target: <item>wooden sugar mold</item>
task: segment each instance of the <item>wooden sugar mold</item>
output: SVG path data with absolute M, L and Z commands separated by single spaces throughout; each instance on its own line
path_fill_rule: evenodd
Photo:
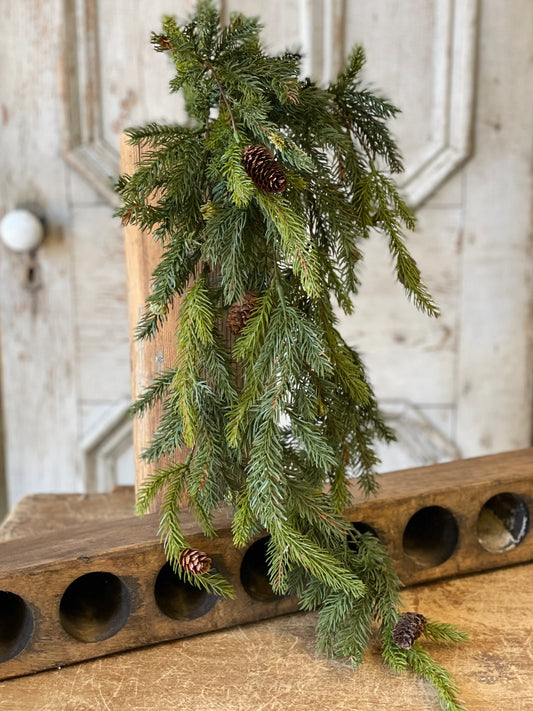
M 259 537 L 246 551 L 232 547 L 229 513 L 222 511 L 217 520 L 218 538 L 205 540 L 189 514 L 183 513 L 183 525 L 191 544 L 209 553 L 217 569 L 231 580 L 237 593 L 234 600 L 221 600 L 180 583 L 168 567 L 157 534 L 158 515 L 85 525 L 38 538 L 24 538 L 0 544 L 0 679 L 22 675 L 157 642 L 179 638 L 296 611 L 295 599 L 274 597 L 266 578 L 264 538 Z M 390 551 L 401 579 L 408 585 L 533 560 L 533 538 L 528 531 L 533 502 L 533 448 L 525 450 L 383 474 L 379 496 L 367 501 L 357 500 L 345 515 L 361 529 L 374 531 Z

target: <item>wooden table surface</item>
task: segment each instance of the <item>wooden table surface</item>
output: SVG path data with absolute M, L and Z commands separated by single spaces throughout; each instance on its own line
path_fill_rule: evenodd
M 426 683 L 409 674 L 397 676 L 383 667 L 377 650 L 370 651 L 361 669 L 354 674 L 346 664 L 314 656 L 314 615 L 301 613 L 132 651 L 0 683 L 0 711 L 184 711 L 415 711 L 440 709 L 434 693 Z M 465 645 L 449 647 L 426 643 L 426 648 L 455 674 L 468 711 L 502 710 L 529 711 L 533 708 L 533 564 L 527 564 L 411 588 L 404 592 L 405 609 L 422 611 L 426 616 L 455 623 L 470 632 L 472 640 Z M 132 513 L 133 491 L 127 490 L 108 495 L 43 495 L 24 498 L 0 529 L 0 541 L 72 525 L 88 519 L 128 516 Z

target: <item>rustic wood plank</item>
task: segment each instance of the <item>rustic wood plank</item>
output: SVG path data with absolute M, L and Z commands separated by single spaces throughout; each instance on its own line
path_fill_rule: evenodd
M 133 486 L 124 486 L 107 493 L 85 494 L 38 494 L 25 496 L 11 511 L 0 527 L 0 541 L 4 541 L 45 535 L 55 532 L 59 529 L 64 531 L 82 524 L 97 521 L 116 520 L 133 517 L 135 496 Z
M 134 335 L 136 327 L 145 308 L 146 299 L 151 292 L 152 275 L 161 258 L 163 247 L 150 236 L 134 225 L 127 223 L 124 230 L 127 274 L 132 398 L 134 402 L 160 370 L 174 366 L 176 357 L 175 335 L 178 315 L 183 296 L 176 296 L 165 317 L 165 321 L 153 338 L 142 341 L 135 340 Z M 156 469 L 163 467 L 168 458 L 163 458 L 155 462 L 147 462 L 141 458 L 142 451 L 149 443 L 159 424 L 162 412 L 162 404 L 156 403 L 152 409 L 141 417 L 136 417 L 133 426 L 133 437 L 136 466 L 135 479 L 138 488 Z M 143 154 L 143 146 L 130 146 L 126 134 L 121 139 L 121 172 L 130 176 L 134 172 Z M 230 349 L 233 337 L 224 321 L 220 325 L 221 336 Z M 186 447 L 176 451 L 172 457 L 173 462 L 185 461 L 190 450 Z M 158 510 L 161 494 L 159 494 L 152 505 L 151 510 Z
M 217 569 L 227 577 L 235 589 L 235 600 L 219 600 L 178 586 L 170 573 L 157 535 L 158 515 L 90 523 L 62 531 L 0 543 L 0 586 L 5 627 L 12 632 L 0 638 L 0 676 L 6 678 L 156 642 L 179 638 L 283 614 L 297 609 L 296 599 L 274 597 L 263 572 L 264 551 L 236 550 L 231 543 L 231 514 L 221 509 L 214 521 L 219 535 L 214 539 L 205 539 L 189 512 L 182 512 L 182 527 L 192 546 L 207 551 Z M 419 468 L 383 475 L 380 495 L 364 502 L 353 481 L 354 503 L 344 513 L 349 520 L 373 529 L 390 551 L 395 568 L 406 585 L 533 560 L 533 539 L 528 533 L 533 501 L 533 449 Z M 501 498 L 499 506 L 483 507 L 495 495 Z M 6 624 L 18 615 L 18 625 Z
M 524 561 L 533 553 L 533 538 L 526 535 L 520 545 L 506 551 L 505 559 L 478 546 L 475 528 L 478 515 L 485 502 L 499 493 L 512 492 L 522 498 L 529 509 L 533 501 L 533 448 L 388 473 L 380 476 L 381 488 L 375 497 L 364 499 L 358 489 L 356 479 L 351 482 L 353 504 L 346 509 L 346 518 L 372 526 L 390 552 L 404 582 L 409 583 Z M 96 556 L 157 545 L 158 514 L 150 514 L 142 518 L 123 515 L 93 524 L 90 519 L 84 524 L 73 527 L 66 538 L 63 531 L 50 533 L 45 537 L 41 533 L 18 540 L 4 542 L 0 547 L 0 575 L 9 575 L 17 568 L 27 570 L 64 562 L 82 556 Z M 402 546 L 403 531 L 412 515 L 426 506 L 443 506 L 454 514 L 462 539 L 454 551 L 453 567 L 444 562 L 438 566 L 416 565 L 403 560 L 405 556 Z M 205 547 L 215 542 L 204 538 L 190 513 L 185 510 L 180 513 L 184 532 Z M 214 522 L 221 536 L 230 539 L 231 511 L 222 509 L 214 515 Z M 96 506 L 98 499 L 107 495 L 81 495 L 80 502 L 85 497 Z
M 400 711 L 439 708 L 430 686 L 409 674 L 398 676 L 383 668 L 375 643 L 356 674 L 344 663 L 329 661 L 314 653 L 315 614 L 295 614 L 133 651 L 33 675 L 0 682 L 0 709 L 23 711 L 142 711 L 153 708 L 171 708 L 182 711 L 200 707 L 208 711 L 267 711 L 329 709 L 333 700 L 338 710 L 378 711 L 385 708 Z M 530 616 L 533 600 L 531 584 L 532 564 L 410 588 L 403 593 L 405 609 L 420 611 L 432 618 L 455 623 L 470 632 L 473 641 L 458 648 L 425 643 L 427 649 L 456 676 L 465 705 L 472 711 L 511 706 L 518 711 L 529 711 L 533 703 L 533 682 Z M 41 510 L 40 497 L 34 497 L 35 517 L 28 516 L 15 533 L 31 532 L 42 514 L 49 517 L 51 509 Z M 71 523 L 81 502 L 60 504 L 61 497 L 55 497 L 58 503 L 56 525 L 60 527 L 64 516 Z
M 76 306 L 76 341 L 78 361 L 77 378 L 79 385 L 78 398 L 85 406 L 92 402 L 111 402 L 130 397 L 129 356 L 127 317 L 126 274 L 124 266 L 124 245 L 119 221 L 112 216 L 112 210 L 109 205 L 75 206 L 72 210 L 71 222 L 76 238 L 72 246 L 72 256 L 76 269 L 76 278 L 73 284 Z
M 141 341 L 134 340 L 133 335 L 144 310 L 146 299 L 150 293 L 152 274 L 160 259 L 162 252 L 160 244 L 154 241 L 151 236 L 144 233 L 134 225 L 126 224 L 124 231 L 128 294 L 128 318 L 130 339 L 131 387 L 133 402 L 150 383 L 157 372 L 166 367 L 173 367 L 175 360 L 175 329 L 180 300 L 178 297 L 167 313 L 165 328 L 160 329 L 155 339 Z M 133 430 L 134 449 L 136 464 L 135 478 L 137 486 L 147 479 L 157 466 L 142 460 L 140 455 L 149 442 L 159 423 L 162 410 L 161 405 L 157 405 L 144 416 L 135 418 Z M 121 136 L 121 171 L 131 176 L 141 158 L 141 146 L 130 146 L 126 135 Z M 188 453 L 184 451 L 174 457 L 175 461 L 184 461 Z
M 0 303 L 2 338 L 2 398 L 4 409 L 4 434 L 8 496 L 10 506 L 28 491 L 80 491 L 83 483 L 75 476 L 77 429 L 74 326 L 75 322 L 66 182 L 67 169 L 62 159 L 61 108 L 58 73 L 63 67 L 62 40 L 62 2 L 58 0 L 31 0 L 2 6 L 3 39 L 0 49 L 2 95 L 1 166 L 2 188 L 0 200 L 0 215 L 23 204 L 43 213 L 47 226 L 45 240 L 33 258 L 26 254 L 15 254 L 0 244 Z
M 530 41 L 533 31 L 533 6 L 529 3 L 519 2 L 504 6 L 494 3 L 483 3 L 482 26 L 485 30 L 479 47 L 476 120 L 474 128 L 476 139 L 476 157 L 465 168 L 464 177 L 466 194 L 460 292 L 462 296 L 459 312 L 461 337 L 457 353 L 457 440 L 464 457 L 519 447 L 531 439 L 532 342 L 533 310 L 531 239 L 533 181 L 531 143 L 531 126 L 520 119 L 533 114 L 533 93 L 522 88 L 533 85 L 533 65 L 530 59 Z

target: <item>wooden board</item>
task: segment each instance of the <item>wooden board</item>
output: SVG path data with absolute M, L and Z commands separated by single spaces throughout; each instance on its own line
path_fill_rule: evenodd
M 0 543 L 0 677 L 6 678 L 166 640 L 186 637 L 243 623 L 282 615 L 297 609 L 296 599 L 275 597 L 266 578 L 264 533 L 246 550 L 233 548 L 230 511 L 220 510 L 214 520 L 219 536 L 206 540 L 190 514 L 184 511 L 181 517 L 184 534 L 192 546 L 207 552 L 216 568 L 233 584 L 235 599 L 221 600 L 179 582 L 168 566 L 157 535 L 158 515 L 87 523 L 62 531 Z M 533 560 L 533 537 L 529 534 L 529 519 L 533 504 L 533 449 L 384 474 L 379 496 L 363 502 L 353 481 L 354 504 L 345 511 L 346 519 L 375 532 L 390 551 L 394 565 L 405 585 Z
M 140 318 L 145 310 L 146 299 L 151 293 L 152 275 L 162 255 L 161 244 L 153 239 L 152 235 L 139 229 L 136 225 L 126 224 L 124 230 L 124 238 L 127 273 L 131 374 L 131 394 L 134 402 L 151 383 L 158 371 L 175 366 L 176 357 L 175 336 L 178 314 L 183 297 L 177 295 L 165 316 L 164 321 L 153 338 L 140 341 L 134 340 L 134 334 Z M 136 417 L 133 422 L 133 439 L 135 458 L 135 479 L 137 487 L 166 462 L 164 458 L 154 462 L 147 462 L 141 458 L 141 453 L 148 445 L 159 424 L 163 406 L 159 402 L 142 417 Z M 134 173 L 145 149 L 141 146 L 133 146 L 129 144 L 127 136 L 123 134 L 121 138 L 121 172 L 130 175 Z M 224 319 L 219 325 L 221 334 L 230 352 L 234 338 Z M 187 447 L 176 451 L 172 461 L 185 461 L 190 451 Z M 156 511 L 161 498 L 157 498 L 151 509 Z M 218 273 L 215 266 L 211 275 Z
M 107 494 L 70 494 L 66 495 L 48 494 L 38 494 L 25 496 L 10 513 L 0 527 L 0 542 L 35 536 L 44 536 L 61 530 L 65 537 L 70 536 L 70 530 L 85 523 L 98 522 L 131 518 L 134 514 L 135 495 L 133 486 L 122 486 Z
M 128 305 L 130 344 L 131 383 L 132 401 L 136 400 L 160 370 L 175 366 L 175 329 L 180 300 L 176 299 L 175 303 L 166 316 L 165 327 L 160 329 L 156 338 L 142 341 L 134 340 L 133 335 L 145 307 L 146 299 L 151 292 L 152 274 L 162 254 L 161 246 L 147 234 L 133 225 L 127 223 L 124 230 L 128 293 Z M 157 466 L 140 458 L 142 451 L 149 443 L 159 423 L 162 410 L 160 405 L 156 405 L 146 416 L 134 418 L 133 439 L 135 458 L 135 480 L 137 487 L 152 474 Z M 126 136 L 121 135 L 121 170 L 123 174 L 133 175 L 142 155 L 141 146 L 131 146 Z M 181 455 L 177 452 L 176 461 L 184 461 L 187 455 L 184 451 Z
M 343 663 L 329 661 L 314 655 L 314 615 L 300 613 L 73 665 L 69 667 L 0 682 L 0 710 L 7 711 L 145 711 L 156 708 L 186 711 L 200 708 L 204 711 L 334 711 L 383 711 L 438 711 L 439 707 L 430 686 L 409 674 L 398 676 L 383 668 L 377 648 L 373 646 L 360 670 L 354 673 Z M 452 622 L 470 631 L 472 641 L 457 648 L 426 644 L 426 648 L 455 675 L 469 711 L 512 707 L 515 711 L 529 711 L 533 705 L 533 687 L 531 610 L 533 606 L 533 565 L 529 564 L 415 587 L 404 591 L 405 609 L 418 610 L 435 619 Z M 10 519 L 11 536 L 34 535 L 53 518 L 57 527 L 76 524 L 77 516 L 88 512 L 79 496 L 56 496 L 55 517 L 52 498 L 36 496 L 24 504 L 20 522 L 16 509 Z M 107 503 L 89 501 L 88 509 L 108 517 L 113 515 L 115 495 L 109 495 Z

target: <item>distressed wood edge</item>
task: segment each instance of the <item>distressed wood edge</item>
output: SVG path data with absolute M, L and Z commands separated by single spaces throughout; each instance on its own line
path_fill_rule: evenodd
M 491 489 L 498 483 L 502 491 L 509 491 L 509 485 L 524 480 L 533 480 L 533 448 L 392 472 L 380 476 L 381 488 L 376 496 L 365 500 L 358 488 L 356 479 L 352 480 L 350 486 L 354 502 L 347 507 L 345 515 L 349 520 L 357 520 L 359 513 L 376 510 L 410 498 L 414 503 L 422 497 L 429 499 L 445 497 L 447 492 L 455 492 L 463 486 Z M 93 557 L 114 551 L 126 550 L 147 544 L 153 545 L 159 541 L 158 534 L 159 514 L 154 513 L 141 517 L 132 517 L 97 523 L 89 523 L 41 536 L 26 537 L 0 543 L 0 575 L 8 575 L 16 568 L 27 570 L 67 559 L 74 559 L 84 556 Z M 214 524 L 220 535 L 231 539 L 232 512 L 230 508 L 223 508 L 214 513 Z M 180 516 L 181 524 L 186 537 L 204 537 L 193 516 L 187 510 L 182 510 Z M 209 539 L 203 538 L 206 544 Z
M 0 368 L 0 524 L 8 512 L 7 499 L 7 487 L 5 463 L 4 436 L 5 431 L 4 427 L 3 404 L 2 391 L 1 366 Z M 2 362 L 1 345 L 0 345 L 0 366 Z

